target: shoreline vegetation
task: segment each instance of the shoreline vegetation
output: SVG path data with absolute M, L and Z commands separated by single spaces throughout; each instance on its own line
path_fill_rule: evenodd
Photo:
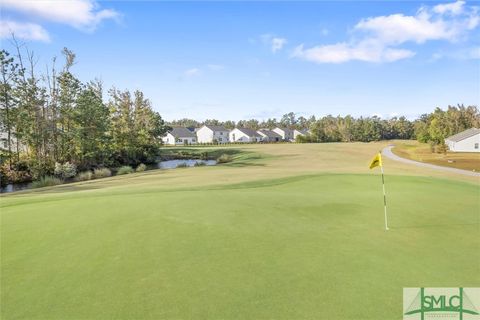
M 58 162 L 56 176 L 44 176 L 39 179 L 32 182 L 29 187 L 19 190 L 20 191 L 73 183 L 106 178 L 113 176 L 119 176 L 128 174 L 141 173 L 146 171 L 159 170 L 163 170 L 157 164 L 163 161 L 176 160 L 197 160 L 192 167 L 202 167 L 207 165 L 202 161 L 214 160 L 217 165 L 229 163 L 235 160 L 234 154 L 242 154 L 242 151 L 229 149 L 225 150 L 212 149 L 207 151 L 192 150 L 191 148 L 173 148 L 167 152 L 162 152 L 154 166 L 151 164 L 148 166 L 142 163 L 135 168 L 128 166 L 124 166 L 112 169 L 106 168 L 100 168 L 78 172 L 70 166 L 68 170 L 75 173 L 66 176 L 58 168 Z M 185 168 L 190 167 L 185 163 L 179 163 L 176 168 Z M 12 192 L 1 192 L 3 194 Z

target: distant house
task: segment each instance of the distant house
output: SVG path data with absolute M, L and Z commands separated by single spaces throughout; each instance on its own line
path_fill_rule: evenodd
M 293 141 L 294 139 L 294 137 L 293 130 L 287 128 L 283 128 L 277 127 L 276 128 L 271 131 L 273 131 L 281 136 L 284 141 Z
M 275 132 L 271 130 L 266 129 L 262 129 L 257 131 L 257 132 L 262 138 L 261 140 L 264 142 L 278 142 L 282 140 L 282 136 Z
M 222 126 L 204 125 L 196 131 L 199 143 L 229 143 L 229 130 Z
M 0 131 L 0 150 L 8 150 L 8 136 L 7 132 Z M 11 140 L 12 148 L 13 150 L 13 143 L 11 138 Z
M 480 152 L 480 129 L 476 128 L 472 128 L 449 137 L 445 139 L 445 143 L 448 147 L 450 151 L 455 152 Z
M 293 130 L 293 137 L 295 141 L 297 138 L 297 136 L 306 136 L 310 134 L 309 130 L 305 129 L 297 129 Z
M 10 143 L 11 151 L 14 152 L 27 152 L 28 149 L 26 145 L 19 141 L 18 141 L 13 132 L 12 131 L 10 138 Z M 0 131 L 0 150 L 8 151 L 8 133 L 3 131 Z
M 167 145 L 178 145 L 195 144 L 197 143 L 197 139 L 196 135 L 193 132 L 186 128 L 180 127 L 176 127 L 169 131 L 162 139 L 163 143 Z
M 229 132 L 229 138 L 231 142 L 258 142 L 262 141 L 262 136 L 254 130 L 245 128 L 236 128 Z

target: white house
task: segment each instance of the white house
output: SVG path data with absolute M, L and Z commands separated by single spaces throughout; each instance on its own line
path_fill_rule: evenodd
M 222 126 L 204 125 L 196 131 L 199 143 L 229 143 L 229 130 Z
M 195 134 L 186 128 L 180 127 L 176 127 L 171 130 L 163 137 L 162 138 L 163 143 L 169 145 L 175 145 L 196 144 L 197 142 L 197 138 Z
M 10 143 L 11 151 L 14 152 L 27 152 L 28 149 L 27 146 L 22 143 L 23 142 L 18 141 L 13 132 L 12 131 L 10 138 Z M 0 131 L 0 150 L 8 151 L 8 133 L 3 131 Z
M 297 129 L 293 130 L 293 136 L 296 141 L 297 136 L 306 136 L 310 134 L 309 130 L 305 129 Z
M 262 137 L 262 141 L 265 142 L 278 142 L 282 140 L 282 136 L 275 132 L 271 130 L 265 129 L 261 129 L 256 132 Z
M 258 142 L 262 141 L 262 136 L 254 130 L 245 128 L 236 128 L 229 132 L 229 138 L 231 142 L 245 142 L 243 143 L 252 142 Z
M 445 139 L 445 143 L 448 147 L 450 151 L 455 152 L 480 152 L 480 129 L 476 128 L 471 128 L 459 133 L 449 137 Z
M 0 150 L 8 150 L 8 136 L 7 132 L 0 131 Z M 12 136 L 10 141 L 13 149 L 13 145 Z
M 288 141 L 293 141 L 294 139 L 294 137 L 293 130 L 287 128 L 283 128 L 277 127 L 276 128 L 271 131 L 273 131 L 281 136 L 283 140 Z

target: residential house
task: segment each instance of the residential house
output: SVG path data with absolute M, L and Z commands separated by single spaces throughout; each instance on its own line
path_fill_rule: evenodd
M 448 147 L 450 151 L 455 152 L 480 152 L 480 129 L 476 128 L 471 128 L 469 129 L 449 137 L 445 139 L 445 143 Z
M 181 127 L 176 127 L 171 130 L 163 137 L 162 138 L 163 143 L 167 145 L 185 145 L 196 144 L 197 142 L 197 138 L 195 134 L 196 133 L 191 132 L 189 129 Z
M 293 130 L 287 128 L 283 128 L 277 127 L 272 130 L 273 131 L 281 136 L 284 141 L 294 141 L 294 137 Z
M 262 137 L 261 141 L 266 142 L 278 142 L 282 140 L 282 136 L 275 132 L 271 130 L 265 129 L 261 129 L 256 132 Z
M 231 142 L 242 142 L 246 143 L 251 142 L 258 142 L 262 141 L 262 136 L 254 130 L 246 128 L 236 128 L 229 132 L 229 138 Z
M 196 131 L 199 143 L 220 143 L 220 144 L 229 142 L 229 130 L 222 126 L 205 125 Z

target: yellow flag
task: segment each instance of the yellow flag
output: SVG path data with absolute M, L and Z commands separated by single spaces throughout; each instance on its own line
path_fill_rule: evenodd
M 372 160 L 370 164 L 369 168 L 372 169 L 378 166 L 382 167 L 382 160 L 381 155 L 379 152 Z

